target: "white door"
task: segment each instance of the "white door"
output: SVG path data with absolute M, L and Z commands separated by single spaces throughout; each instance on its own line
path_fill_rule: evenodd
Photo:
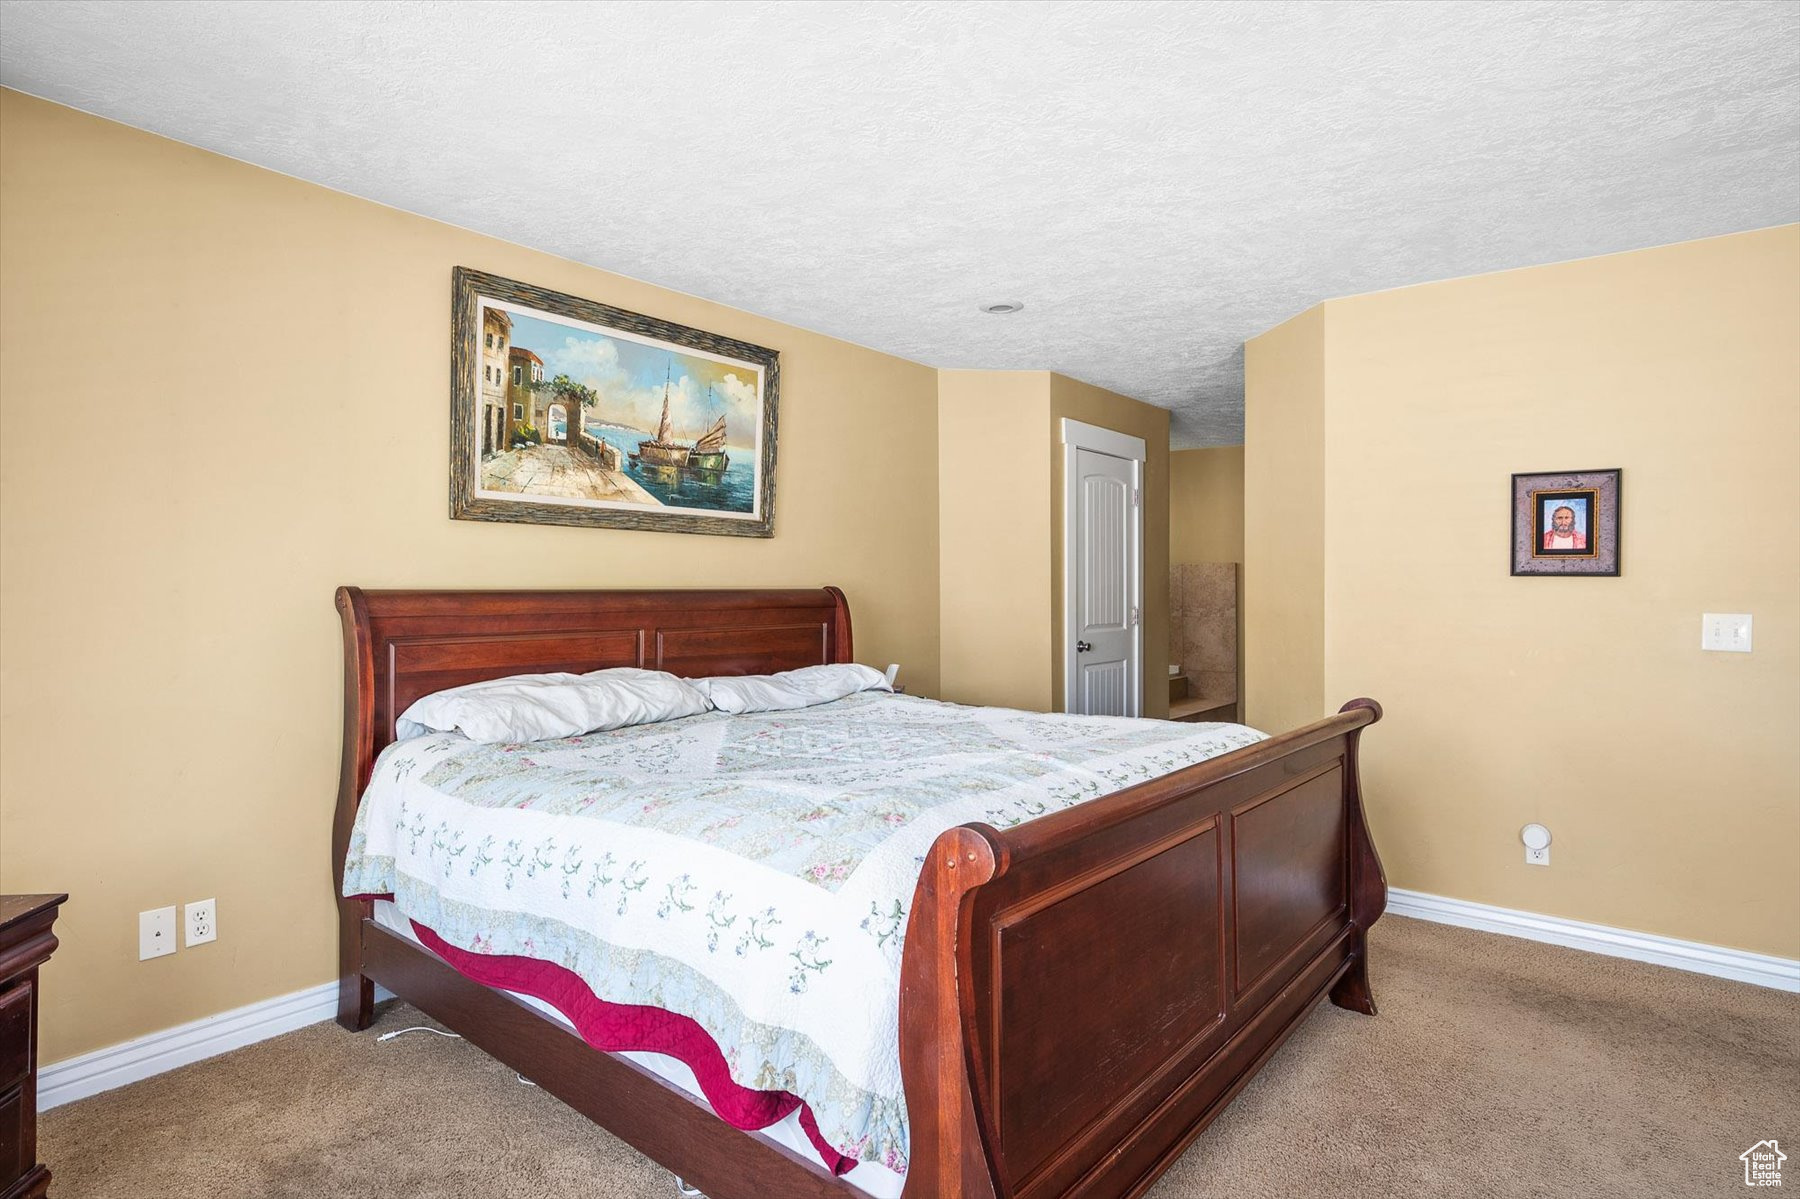
M 1075 484 L 1069 491 L 1071 527 L 1067 544 L 1074 550 L 1068 601 L 1073 611 L 1067 632 L 1074 640 L 1074 653 L 1064 659 L 1075 666 L 1068 690 L 1069 711 L 1086 714 L 1128 716 L 1141 714 L 1138 560 L 1141 514 L 1137 486 L 1138 462 L 1080 447 L 1074 452 Z

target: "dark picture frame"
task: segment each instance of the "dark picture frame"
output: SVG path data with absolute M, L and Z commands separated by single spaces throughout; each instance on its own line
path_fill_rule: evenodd
M 769 348 L 464 267 L 453 271 L 450 462 L 450 514 L 453 519 L 755 537 L 773 537 L 780 353 Z
M 1512 526 L 1512 576 L 1618 576 L 1620 572 L 1620 509 L 1622 468 L 1600 470 L 1516 473 L 1511 476 Z

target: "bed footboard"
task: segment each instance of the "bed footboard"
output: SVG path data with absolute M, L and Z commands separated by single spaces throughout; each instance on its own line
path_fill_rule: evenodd
M 1364 821 L 1356 768 L 1359 732 L 1381 716 L 1374 701 L 1357 699 L 1326 720 L 1113 795 L 1000 832 L 980 824 L 952 829 L 935 842 L 915 898 L 903 961 L 901 1048 L 912 1136 L 907 1198 L 1026 1199 L 1138 1196 L 1222 1109 L 1321 998 L 1373 1015 L 1366 965 L 1365 933 L 1385 908 L 1385 880 Z

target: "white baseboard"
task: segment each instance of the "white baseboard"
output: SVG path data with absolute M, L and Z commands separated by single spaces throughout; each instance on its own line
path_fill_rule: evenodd
M 38 1084 L 38 1109 L 42 1111 L 141 1080 L 335 1017 L 339 985 L 333 981 L 181 1025 L 40 1068 Z M 393 996 L 384 988 L 376 988 L 377 1002 Z
M 1734 980 L 1791 992 L 1800 992 L 1800 960 L 1755 953 L 1407 890 L 1389 888 L 1388 911 L 1394 914 L 1527 939 Z
M 39 1110 L 46 1110 L 335 1017 L 338 984 L 334 981 L 182 1025 L 42 1068 L 39 1075 Z M 1776 957 L 1395 888 L 1389 890 L 1389 913 L 1569 947 L 1794 992 L 1800 992 L 1800 960 Z M 385 988 L 377 988 L 377 1001 L 392 997 Z

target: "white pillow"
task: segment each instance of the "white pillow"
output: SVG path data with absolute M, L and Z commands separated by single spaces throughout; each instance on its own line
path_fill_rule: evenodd
M 512 743 L 561 738 L 699 714 L 709 709 L 706 696 L 694 686 L 670 673 L 632 668 L 613 668 L 582 674 L 557 673 L 513 676 L 479 682 L 426 695 L 411 705 L 397 721 L 397 736 L 401 739 L 427 732 L 457 731 L 475 742 Z
M 717 676 L 693 680 L 695 686 L 705 693 L 714 708 L 731 714 L 798 709 L 828 702 L 865 690 L 892 691 L 892 687 L 883 673 L 866 666 L 851 663 L 814 666 L 770 675 L 752 676 Z

